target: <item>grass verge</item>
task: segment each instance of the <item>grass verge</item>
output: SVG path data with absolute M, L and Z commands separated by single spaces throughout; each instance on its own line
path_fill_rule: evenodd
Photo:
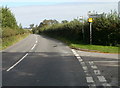
M 1 50 L 5 49 L 10 46 L 14 44 L 23 39 L 29 35 L 29 33 L 25 33 L 25 34 L 18 35 L 4 38 L 2 39 L 2 43 L 0 49 Z
M 119 48 L 120 47 L 112 46 L 108 46 L 96 45 L 84 44 L 78 41 L 72 41 L 68 39 L 62 38 L 61 37 L 49 36 L 54 38 L 60 40 L 68 45 L 69 47 L 81 50 L 86 51 L 94 52 L 107 53 L 113 53 L 117 54 L 120 53 Z

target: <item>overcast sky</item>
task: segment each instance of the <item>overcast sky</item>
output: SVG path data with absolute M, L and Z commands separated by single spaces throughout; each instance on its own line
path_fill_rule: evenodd
M 111 11 L 109 10 L 118 10 L 118 1 L 120 0 L 23 0 L 25 1 L 19 0 L 0 0 L 0 4 L 3 6 L 7 5 L 11 10 L 14 14 L 17 20 L 18 24 L 21 23 L 23 27 L 29 27 L 30 24 L 35 24 L 39 25 L 39 23 L 45 19 L 55 19 L 59 21 L 66 20 L 70 21 L 71 20 L 78 17 L 83 16 L 86 18 L 87 18 L 87 15 L 88 11 L 94 11 L 94 10 L 98 12 L 99 13 L 103 13 L 103 12 L 107 13 Z

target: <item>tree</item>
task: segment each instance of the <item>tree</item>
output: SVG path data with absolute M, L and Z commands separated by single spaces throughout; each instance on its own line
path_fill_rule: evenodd
M 12 11 L 8 9 L 10 8 L 4 7 L 6 8 L 2 7 L 0 10 L 1 13 L 2 11 L 2 19 L 1 17 L 0 22 L 2 22 L 2 25 L 0 26 L 4 27 L 8 27 L 13 29 L 17 29 L 18 27 L 15 17 L 11 12 Z
M 34 24 L 30 24 L 30 25 L 31 30 L 34 26 Z
M 21 30 L 22 28 L 22 26 L 20 22 L 19 27 Z
M 45 20 L 47 19 L 43 20 L 44 21 L 40 23 L 39 27 L 47 26 L 50 25 L 56 24 L 60 23 L 56 20 Z
M 63 20 L 62 23 L 68 23 L 68 21 L 67 20 Z

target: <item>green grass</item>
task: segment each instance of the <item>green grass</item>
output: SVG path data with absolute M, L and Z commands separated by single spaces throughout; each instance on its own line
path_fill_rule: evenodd
M 2 43 L 1 46 L 3 47 L 0 47 L 0 50 L 6 49 L 8 47 L 14 44 L 23 39 L 29 35 L 29 33 L 25 33 L 27 34 L 16 35 L 16 36 L 7 37 L 2 39 Z
M 111 46 L 107 46 L 97 45 L 83 44 L 82 42 L 78 41 L 73 41 L 69 39 L 62 38 L 57 36 L 52 36 L 54 35 L 50 36 L 49 34 L 49 36 L 54 38 L 60 40 L 68 45 L 68 46 L 72 48 L 81 49 L 87 51 L 95 52 L 108 53 L 117 53 L 115 54 L 120 53 L 119 51 L 119 47 Z
M 77 44 L 71 44 L 68 46 L 76 48 L 85 49 L 91 50 L 95 52 L 96 52 L 99 51 L 97 52 L 110 53 L 118 53 L 118 47 L 111 46 L 107 46 L 95 45 L 91 45 Z

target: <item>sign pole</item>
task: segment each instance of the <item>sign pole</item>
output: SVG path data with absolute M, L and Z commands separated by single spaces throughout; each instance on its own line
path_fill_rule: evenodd
M 89 18 L 88 20 L 90 23 L 90 44 L 92 44 L 92 26 L 93 18 Z
M 92 44 L 92 22 L 90 22 L 90 44 Z

